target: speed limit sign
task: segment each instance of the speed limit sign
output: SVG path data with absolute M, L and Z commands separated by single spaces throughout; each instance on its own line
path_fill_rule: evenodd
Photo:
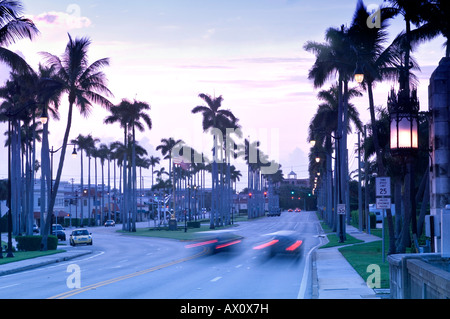
M 390 181 L 390 177 L 377 177 L 376 180 L 376 195 L 377 197 L 381 197 L 385 196 L 387 197 L 391 196 Z

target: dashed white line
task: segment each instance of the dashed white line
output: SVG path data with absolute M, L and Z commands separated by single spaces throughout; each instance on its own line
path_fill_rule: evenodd
M 211 282 L 215 282 L 221 279 L 223 277 L 217 276 L 219 277 L 215 277 L 215 278 L 211 280 Z

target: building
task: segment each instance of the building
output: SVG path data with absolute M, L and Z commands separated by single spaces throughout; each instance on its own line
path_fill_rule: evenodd
M 310 182 L 308 178 L 304 179 L 301 179 L 297 178 L 297 174 L 295 172 L 291 171 L 288 175 L 288 177 L 283 180 L 282 185 L 285 184 L 301 187 L 309 188 L 310 186 Z

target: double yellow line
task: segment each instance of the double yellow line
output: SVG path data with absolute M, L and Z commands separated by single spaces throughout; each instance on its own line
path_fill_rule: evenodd
M 206 254 L 208 250 L 206 247 L 202 251 L 194 255 L 188 257 L 173 261 L 147 269 L 142 270 L 137 272 L 103 281 L 98 283 L 79 288 L 68 291 L 48 298 L 49 299 L 65 299 L 78 294 L 104 286 L 118 282 L 124 280 L 142 275 L 161 269 L 177 264 L 191 260 Z

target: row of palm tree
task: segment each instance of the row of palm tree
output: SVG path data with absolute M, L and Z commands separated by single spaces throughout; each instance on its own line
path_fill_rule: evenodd
M 33 22 L 23 16 L 23 7 L 20 2 L 8 0 L 0 0 L 0 60 L 21 75 L 29 73 L 30 69 L 28 65 L 21 56 L 9 50 L 7 47 L 21 39 L 28 39 L 32 40 L 39 32 Z M 0 121 L 8 121 L 8 133 L 10 136 L 10 142 L 8 147 L 15 151 L 13 158 L 8 158 L 12 164 L 8 172 L 13 172 L 8 178 L 8 193 L 11 194 L 11 190 L 15 190 L 15 196 L 8 195 L 8 207 L 18 207 L 22 201 L 20 190 L 23 186 L 19 179 L 21 168 L 18 164 L 17 159 L 17 155 L 20 151 L 22 130 L 18 118 L 21 109 L 25 107 L 18 98 L 23 95 L 18 91 L 19 74 L 15 78 L 7 82 L 5 88 L 1 90 L 1 96 L 4 100 L 1 106 Z M 32 159 L 34 155 L 28 147 L 26 159 L 28 169 L 30 166 L 30 155 Z M 25 205 L 30 206 L 33 200 L 32 195 L 25 197 Z M 26 187 L 30 188 L 30 174 L 27 174 L 27 180 Z M 32 223 L 31 218 L 21 219 L 31 225 Z M 9 214 L 10 219 L 18 217 Z
M 25 231 L 32 235 L 34 170 L 36 143 L 41 141 L 41 220 L 42 246 L 45 251 L 53 216 L 54 207 L 61 180 L 68 144 L 76 144 L 81 154 L 81 162 L 86 155 L 88 159 L 88 184 L 90 197 L 91 158 L 95 159 L 95 168 L 99 157 L 103 169 L 107 154 L 114 147 L 118 150 L 122 148 L 122 158 L 117 160 L 122 169 L 122 218 L 124 230 L 136 231 L 137 207 L 137 167 L 154 166 L 159 161 L 155 158 L 146 161 L 141 158 L 136 138 L 136 130 L 142 131 L 153 126 L 147 111 L 151 108 L 147 102 L 123 99 L 117 106 L 109 100 L 114 96 L 107 86 L 107 80 L 103 69 L 109 65 L 109 58 L 99 59 L 91 63 L 87 57 L 92 41 L 86 37 L 72 39 L 70 34 L 64 51 L 60 56 L 45 52 L 41 52 L 42 62 L 37 70 L 33 70 L 20 56 L 8 50 L 6 46 L 22 38 L 32 39 L 39 32 L 32 21 L 22 17 L 22 6 L 20 1 L 0 0 L 0 59 L 8 64 L 12 70 L 10 78 L 0 92 L 3 102 L 1 106 L 1 119 L 8 122 L 8 137 L 11 157 L 8 162 L 11 166 L 9 207 L 14 220 L 15 233 Z M 221 108 L 222 97 L 214 98 L 206 94 L 199 94 L 200 98 L 208 105 L 195 107 L 191 113 L 203 113 L 203 130 L 213 132 L 213 159 L 211 163 L 212 187 L 212 209 L 211 228 L 230 222 L 232 184 L 239 176 L 230 160 L 238 156 L 228 151 L 235 137 L 227 134 L 227 129 L 235 130 L 234 134 L 239 133 L 238 120 L 231 111 Z M 94 145 L 100 141 L 89 135 L 70 139 L 74 108 L 83 116 L 88 117 L 96 104 L 110 111 L 110 115 L 104 120 L 105 124 L 119 124 L 124 133 L 122 146 L 117 144 L 104 145 L 97 149 Z M 50 129 L 53 121 L 58 121 L 63 98 L 67 98 L 67 119 L 61 147 L 55 150 L 51 149 L 49 143 Z M 243 147 L 252 176 L 255 190 L 261 190 L 262 168 L 270 162 L 259 152 L 257 164 L 251 162 L 252 149 Z M 182 141 L 171 138 L 162 140 L 158 148 L 169 162 L 169 180 L 176 181 L 173 166 L 173 149 Z M 50 158 L 59 151 L 56 174 L 52 170 Z M 199 178 L 196 166 L 192 165 L 188 170 Z M 81 184 L 84 185 L 83 162 L 81 168 Z M 172 190 L 172 202 L 174 206 L 175 194 Z M 202 156 L 202 164 L 207 165 Z M 204 166 L 199 170 L 206 172 Z
M 248 139 L 244 139 L 242 144 L 237 143 L 237 139 L 242 137 L 241 126 L 238 124 L 239 120 L 229 109 L 222 109 L 223 96 L 213 97 L 207 94 L 202 93 L 198 96 L 207 104 L 197 106 L 192 109 L 193 114 L 201 113 L 203 117 L 202 126 L 204 132 L 210 132 L 213 137 L 213 142 L 211 168 L 212 185 L 211 196 L 211 211 L 210 228 L 226 225 L 230 223 L 230 218 L 233 190 L 232 186 L 233 174 L 233 167 L 230 160 L 242 157 L 246 161 L 248 168 L 248 191 L 255 194 L 248 202 L 248 215 L 250 219 L 264 214 L 263 179 L 273 182 L 270 178 L 273 174 L 264 174 L 263 167 L 272 165 L 278 168 L 277 173 L 280 172 L 281 165 L 268 160 L 268 156 L 262 153 L 259 148 L 260 144 L 258 141 L 252 142 Z
M 333 100 L 338 106 L 331 116 L 330 107 L 321 105 L 311 123 L 308 139 L 319 141 L 311 151 L 310 159 L 315 158 L 315 153 L 322 151 L 328 155 L 324 164 L 310 163 L 310 179 L 314 179 L 319 168 L 324 172 L 331 172 L 331 152 L 332 142 L 329 137 L 333 132 L 336 139 L 336 161 L 342 176 L 337 182 L 341 191 L 336 201 L 340 203 L 347 203 L 347 212 L 349 211 L 347 186 L 348 166 L 346 159 L 346 139 L 349 132 L 349 121 L 352 120 L 361 133 L 361 125 L 349 118 L 353 108 L 349 103 L 352 93 L 348 86 L 353 77 L 356 67 L 364 71 L 364 79 L 359 87 L 368 93 L 370 120 L 369 129 L 374 148 L 378 176 L 384 176 L 388 173 L 385 153 L 381 144 L 381 129 L 377 120 L 373 89 L 376 83 L 388 80 L 399 80 L 402 89 L 408 92 L 417 85 L 417 78 L 412 72 L 420 69 L 410 52 L 420 44 L 439 35 L 446 37 L 446 56 L 449 57 L 449 22 L 448 17 L 450 6 L 447 0 L 388 0 L 386 6 L 381 7 L 379 13 L 380 23 L 379 27 L 369 28 L 367 22 L 371 15 L 362 1 L 358 1 L 350 27 L 328 28 L 325 34 L 326 43 L 306 42 L 304 49 L 315 54 L 316 60 L 309 72 L 309 79 L 313 80 L 314 86 L 318 89 L 337 74 L 337 84 L 329 91 L 337 89 L 338 94 Z M 387 44 L 389 22 L 397 16 L 402 16 L 405 22 L 405 31 L 401 32 L 391 43 Z M 391 211 L 387 210 L 387 219 L 390 238 L 389 253 L 396 253 L 394 225 Z M 330 173 L 321 176 L 326 178 L 327 191 L 331 189 Z M 327 210 L 330 206 L 331 199 L 327 199 Z M 323 90 L 318 97 L 323 98 Z

